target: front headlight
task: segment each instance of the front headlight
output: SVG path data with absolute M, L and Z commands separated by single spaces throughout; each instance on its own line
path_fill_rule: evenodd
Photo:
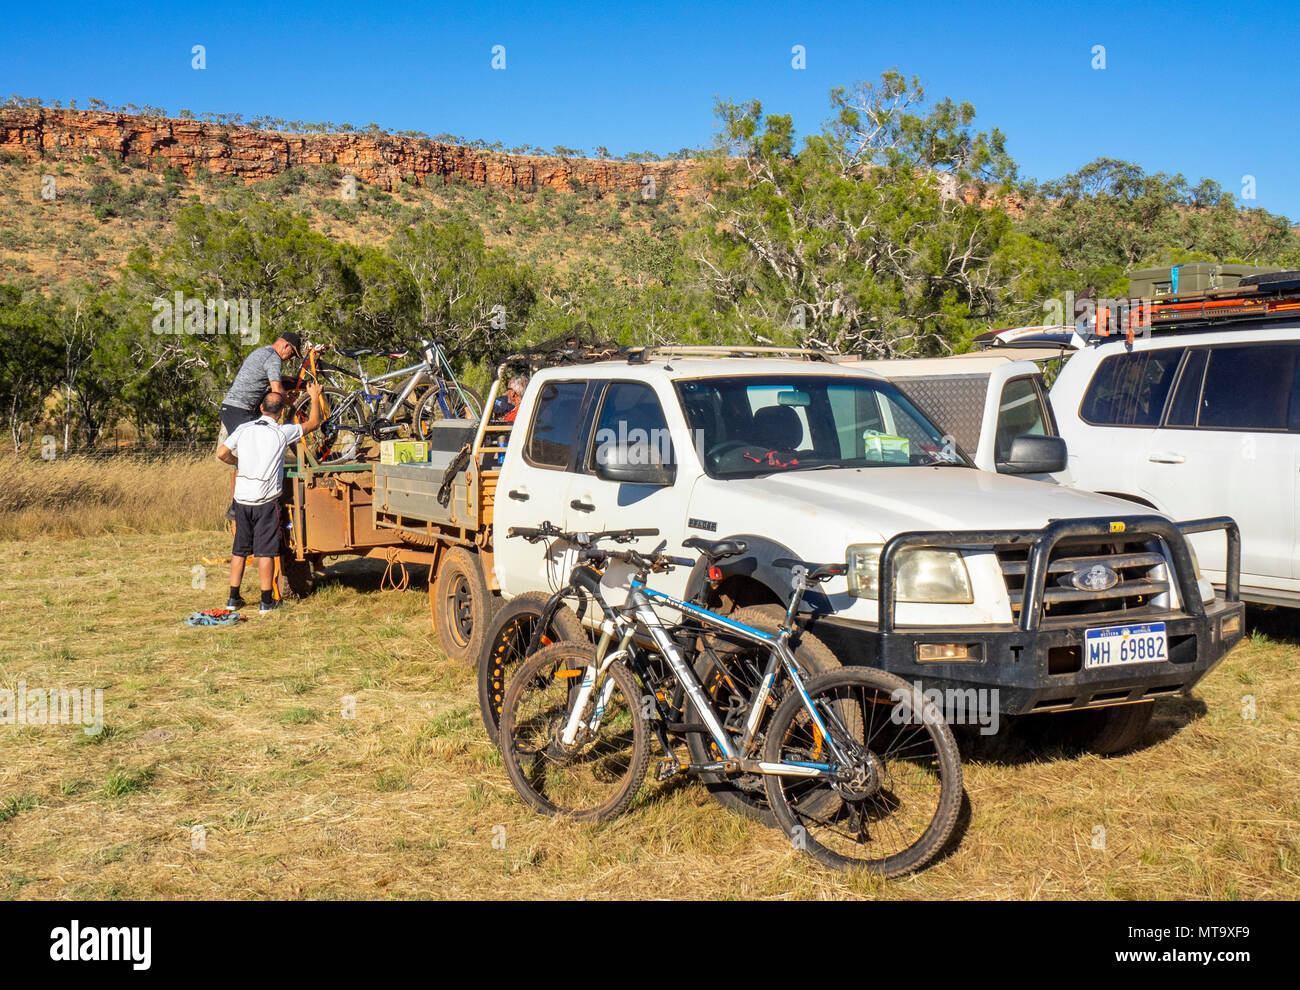
M 1194 575 L 1198 582 L 1203 580 L 1203 575 L 1195 549 L 1190 539 L 1186 539 L 1186 546 L 1193 565 Z
M 896 601 L 913 603 L 970 604 L 973 598 L 968 572 L 961 554 L 955 551 L 924 548 L 906 548 L 898 554 L 896 570 Z M 849 546 L 847 553 L 849 593 L 855 597 L 877 599 L 879 594 L 879 566 L 882 544 L 858 544 Z

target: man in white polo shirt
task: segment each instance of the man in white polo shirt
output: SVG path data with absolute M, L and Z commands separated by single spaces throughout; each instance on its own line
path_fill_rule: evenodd
M 237 468 L 234 491 L 235 532 L 231 560 L 229 609 L 245 606 L 240 590 L 247 556 L 256 556 L 261 590 L 259 613 L 266 614 L 278 607 L 272 589 L 275 559 L 280 553 L 280 499 L 284 470 L 284 458 L 288 446 L 321 426 L 320 385 L 313 383 L 306 387 L 312 399 L 309 418 L 305 424 L 280 424 L 279 419 L 285 408 L 284 396 L 276 392 L 269 393 L 261 402 L 259 418 L 239 425 L 218 449 L 217 458 Z

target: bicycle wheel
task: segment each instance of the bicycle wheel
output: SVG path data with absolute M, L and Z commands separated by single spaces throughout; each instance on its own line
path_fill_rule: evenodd
M 478 692 L 480 711 L 489 737 L 493 742 L 497 741 L 501 710 L 508 679 L 527 657 L 525 652 L 549 598 L 544 592 L 529 592 L 517 596 L 506 603 L 488 627 L 478 664 Z M 560 641 L 586 642 L 585 629 L 574 611 L 566 605 L 562 605 L 541 639 L 541 647 Z
M 468 420 L 466 413 L 474 411 L 469 409 L 454 388 L 442 389 L 435 385 L 427 389 L 421 399 L 413 415 L 413 433 L 418 439 L 429 440 L 433 422 L 445 420 Z M 472 390 L 463 389 L 481 410 L 482 400 Z
M 649 760 L 649 732 L 637 705 L 640 692 L 632 675 L 618 662 L 613 663 L 590 693 L 582 711 L 579 731 L 572 744 L 565 744 L 561 736 L 587 670 L 595 663 L 595 648 L 588 643 L 558 642 L 541 650 L 521 666 L 506 691 L 500 723 L 500 748 L 507 773 L 518 794 L 538 812 L 586 821 L 605 821 L 623 812 L 644 783 Z M 602 696 L 605 704 L 594 731 L 590 726 Z
M 339 459 L 337 455 L 339 445 L 336 438 L 337 431 L 331 424 L 331 418 L 336 416 L 343 407 L 347 399 L 347 393 L 339 389 L 327 387 L 321 391 L 323 423 L 321 430 L 305 438 L 304 442 L 318 462 L 322 464 L 334 462 Z M 291 421 L 299 425 L 305 424 L 310 414 L 310 395 L 303 393 L 294 403 L 291 410 Z M 344 434 L 343 446 L 355 445 L 350 436 Z
M 477 419 L 482 415 L 484 400 L 478 391 L 459 384 L 453 384 L 448 387 L 449 403 L 454 418 Z
M 777 819 L 795 846 L 825 865 L 839 869 L 864 868 L 885 877 L 895 877 L 921 868 L 939 852 L 955 825 L 962 792 L 962 775 L 956 743 L 941 713 L 926 702 L 920 688 L 886 672 L 870 668 L 846 668 L 810 679 L 804 686 L 835 745 L 847 759 L 837 780 L 793 776 L 766 776 L 768 798 Z M 765 760 L 771 762 L 835 763 L 831 747 L 813 722 L 799 693 L 790 693 L 773 716 L 766 743 Z
M 324 388 L 321 393 L 325 417 L 320 432 L 305 439 L 312 446 L 313 454 L 320 464 L 334 464 L 355 460 L 361 452 L 369 435 L 368 412 L 355 392 L 350 395 L 338 389 Z M 308 397 L 304 397 L 294 406 L 294 422 L 306 422 Z
M 742 724 L 748 715 L 747 705 L 757 689 L 770 655 L 768 648 L 710 629 L 709 642 L 713 653 L 702 649 L 694 670 L 717 713 L 736 712 L 731 717 Z M 757 774 L 724 775 L 718 772 L 698 775 L 713 797 L 729 810 L 774 828 L 779 826 L 767 799 L 764 776 Z M 800 629 L 790 642 L 796 657 L 807 672 L 805 679 L 841 668 L 838 659 L 816 636 Z M 728 618 L 764 632 L 775 633 L 784 615 L 784 609 L 752 606 L 734 611 Z M 692 764 L 711 762 L 722 758 L 717 746 L 708 734 L 690 733 L 686 738 Z M 789 678 L 782 673 L 777 679 L 758 730 L 756 753 L 761 754 L 767 724 L 791 684 Z M 698 723 L 701 719 L 693 704 L 688 704 L 687 722 Z

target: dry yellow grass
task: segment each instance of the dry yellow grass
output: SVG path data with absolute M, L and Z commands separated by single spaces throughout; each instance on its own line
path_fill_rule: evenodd
M 236 628 L 187 628 L 181 617 L 224 600 L 225 572 L 195 572 L 202 557 L 229 553 L 228 537 L 216 530 L 152 533 L 122 531 L 61 542 L 42 535 L 0 544 L 0 687 L 103 687 L 106 730 L 91 738 L 78 727 L 0 726 L 0 897 L 26 898 L 1300 898 L 1300 635 L 1287 615 L 1252 615 L 1268 628 L 1243 644 L 1189 698 L 1161 700 L 1149 744 L 1125 757 L 1106 759 L 1034 745 L 1017 733 L 963 744 L 969 811 L 959 845 L 918 876 L 890 882 L 826 872 L 792 852 L 782 836 L 724 812 L 694 783 L 649 783 L 627 816 L 603 827 L 539 819 L 517 800 L 478 721 L 473 672 L 446 661 L 429 629 L 422 573 L 402 593 L 379 593 L 377 568 L 345 561 L 318 595 Z M 1243 718 L 1244 696 L 1254 698 L 1255 718 Z
M 45 461 L 24 457 L 0 457 L 0 475 L 4 480 L 4 492 L 0 499 L 0 539 L 56 540 L 109 533 L 161 533 L 210 528 L 218 524 L 229 502 L 231 469 L 217 461 L 209 452 L 188 457 L 147 460 L 126 455 L 98 459 L 74 458 Z

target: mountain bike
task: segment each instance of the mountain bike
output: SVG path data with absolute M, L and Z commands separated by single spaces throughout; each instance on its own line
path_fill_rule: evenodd
M 391 365 L 409 355 L 408 351 L 375 351 L 369 348 L 338 349 L 338 353 L 357 362 L 357 387 L 349 391 L 327 389 L 323 395 L 329 412 L 323 423 L 316 458 L 323 465 L 357 459 L 367 441 L 414 436 L 418 439 L 428 439 L 432 423 L 439 419 L 478 418 L 482 411 L 482 399 L 474 392 L 458 383 L 445 352 L 438 342 L 423 338 L 419 343 L 421 362 L 394 370 Z M 371 377 L 362 359 L 382 355 L 389 364 L 383 373 Z
M 528 656 L 557 640 L 587 641 L 579 616 L 586 606 L 582 591 L 571 584 L 556 589 L 549 598 L 539 591 L 516 597 L 496 618 L 485 643 L 478 670 L 480 708 L 490 739 L 497 741 L 501 706 L 509 677 Z M 726 711 L 729 722 L 747 718 L 770 650 L 722 629 L 708 628 L 686 616 L 673 634 L 693 662 L 694 670 L 714 706 Z M 652 652 L 650 659 L 658 667 L 641 681 L 667 705 L 664 724 L 669 738 L 684 737 L 693 763 L 702 764 L 718 759 L 720 752 L 665 664 Z M 779 825 L 768 803 L 763 776 L 749 773 L 730 775 L 704 772 L 698 775 L 712 796 L 727 809 L 774 828 Z M 533 542 L 548 541 L 547 556 L 555 542 L 583 550 L 605 539 L 623 543 L 639 536 L 658 536 L 656 529 L 614 531 L 605 533 L 565 532 L 547 521 L 534 528 L 511 528 L 507 537 L 521 537 Z M 795 628 L 789 641 L 810 676 L 840 668 L 839 660 L 813 633 Z M 775 635 L 785 614 L 779 605 L 740 607 L 728 617 L 733 621 Z M 682 546 L 699 551 L 708 567 L 748 549 L 743 540 L 711 541 L 692 536 Z M 784 678 L 773 685 L 757 718 L 756 740 L 760 748 L 769 717 L 783 699 L 788 683 Z M 705 585 L 701 583 L 696 604 L 704 604 Z M 576 600 L 579 615 L 566 604 Z
M 622 813 L 641 789 L 649 762 L 649 738 L 653 732 L 665 754 L 655 774 L 661 782 L 679 774 L 761 774 L 772 811 L 794 846 L 833 868 L 861 867 L 889 878 L 921 868 L 937 855 L 955 825 L 962 790 L 960 760 L 950 728 L 918 687 L 874 668 L 845 668 L 811 676 L 789 643 L 806 589 L 845 572 L 845 565 L 782 561 L 792 571 L 794 591 L 784 620 L 774 635 L 649 588 L 648 574 L 695 562 L 663 554 L 664 542 L 651 552 L 583 547 L 569 580 L 601 609 L 600 638 L 595 645 L 564 641 L 542 648 L 521 666 L 506 691 L 501 714 L 500 747 L 507 773 L 519 796 L 541 813 L 601 822 Z M 768 650 L 768 660 L 744 718 L 736 719 L 716 708 L 687 659 L 679 627 L 664 625 L 654 606 L 669 607 L 707 627 L 717 627 Z M 667 733 L 673 709 L 658 693 L 640 693 L 654 678 L 650 655 L 656 654 L 681 688 L 721 756 L 706 763 L 683 763 L 673 754 Z M 620 560 L 635 569 L 624 605 L 613 608 L 602 595 L 599 566 Z M 760 741 L 758 730 L 767 696 L 782 677 L 791 683 Z M 653 650 L 639 645 L 648 636 Z

